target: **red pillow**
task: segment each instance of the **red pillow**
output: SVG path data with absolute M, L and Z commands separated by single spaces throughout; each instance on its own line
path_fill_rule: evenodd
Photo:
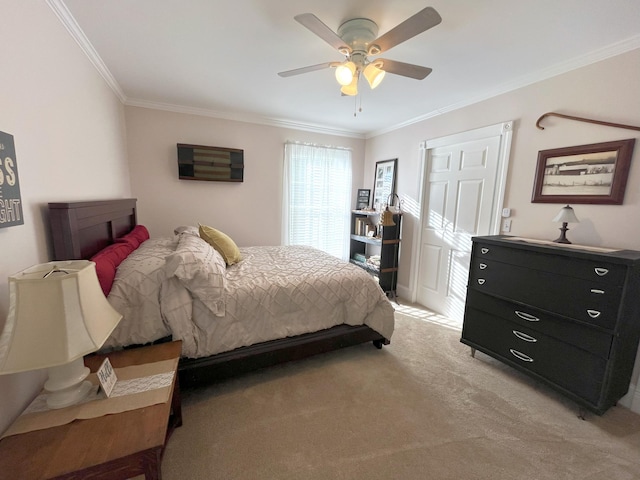
M 116 270 L 120 263 L 135 249 L 130 242 L 122 242 L 120 243 L 115 243 L 107 247 L 96 254 L 90 260 L 96 263 L 96 271 L 100 285 L 105 296 L 109 295 L 116 274 Z
M 116 239 L 115 242 L 118 243 L 128 243 L 132 244 L 133 248 L 138 248 L 141 243 L 150 238 L 149 233 L 145 226 L 141 225 L 136 225 L 133 230 L 123 236 Z

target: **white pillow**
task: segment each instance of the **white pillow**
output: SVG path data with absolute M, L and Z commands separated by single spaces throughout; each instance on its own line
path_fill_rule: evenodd
M 165 269 L 167 277 L 176 276 L 186 288 L 204 304 L 217 316 L 223 316 L 225 312 L 225 300 L 224 291 L 226 284 L 226 263 L 220 254 L 204 240 L 199 237 L 191 235 L 181 235 L 175 252 L 167 257 Z
M 194 226 L 179 226 L 174 229 L 174 233 L 175 235 L 179 235 L 183 233 L 199 236 L 199 231 L 198 227 Z
M 166 277 L 165 268 L 165 258 L 175 250 L 175 242 L 164 239 L 152 240 L 144 242 L 119 265 L 108 299 L 111 304 L 123 317 L 109 339 L 105 342 L 104 347 L 120 347 L 132 344 L 141 344 L 157 340 L 170 334 L 163 321 L 160 304 L 160 290 Z

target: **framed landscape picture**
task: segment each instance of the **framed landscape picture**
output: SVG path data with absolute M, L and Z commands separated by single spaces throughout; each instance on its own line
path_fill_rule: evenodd
M 532 203 L 622 204 L 626 186 L 635 139 L 617 141 L 539 151 L 532 199 Z

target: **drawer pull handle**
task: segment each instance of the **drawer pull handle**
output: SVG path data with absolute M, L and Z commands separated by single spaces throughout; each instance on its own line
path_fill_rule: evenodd
M 539 318 L 527 313 L 515 310 L 515 314 L 522 319 L 531 322 L 536 322 L 540 320 Z
M 537 339 L 533 337 L 522 332 L 516 331 L 518 330 L 514 330 L 512 331 L 515 336 L 520 339 L 528 342 L 533 343 L 537 342 Z
M 601 314 L 601 312 L 600 311 L 592 310 L 587 310 L 588 315 L 592 318 L 598 318 Z
M 605 276 L 609 271 L 608 269 L 604 268 L 597 267 L 593 269 L 598 276 Z
M 477 281 L 479 285 L 483 285 L 484 284 L 486 280 L 483 278 L 479 278 Z
M 484 247 L 482 248 L 481 249 L 481 253 L 483 254 L 487 254 L 489 252 L 489 248 Z
M 596 294 L 605 294 L 605 291 L 600 289 L 591 289 L 590 292 Z
M 512 349 L 510 349 L 510 353 L 517 358 L 523 361 L 530 362 L 534 362 L 533 358 L 530 357 L 516 350 Z
M 487 264 L 483 263 L 480 263 L 479 266 L 480 270 L 483 270 L 487 268 Z

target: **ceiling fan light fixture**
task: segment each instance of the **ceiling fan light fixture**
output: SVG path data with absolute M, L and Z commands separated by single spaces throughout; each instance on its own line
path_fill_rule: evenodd
M 340 85 L 344 86 L 348 86 L 352 83 L 355 76 L 356 69 L 356 65 L 351 61 L 346 61 L 338 66 L 335 73 L 336 79 Z
M 363 73 L 369 84 L 372 90 L 374 89 L 380 84 L 384 77 L 386 72 L 380 69 L 382 62 L 373 62 L 367 65 L 364 70 Z
M 443 20 L 433 7 L 426 7 L 378 37 L 378 25 L 370 19 L 360 17 L 348 19 L 340 25 L 336 33 L 312 13 L 303 13 L 293 18 L 344 56 L 343 62 L 327 62 L 277 73 L 283 78 L 326 68 L 335 68 L 336 81 L 341 85 L 342 95 L 358 96 L 357 84 L 361 74 L 366 78 L 371 88 L 375 88 L 380 84 L 387 72 L 396 75 L 422 80 L 432 72 L 432 68 L 386 59 L 368 60 L 369 56 L 376 56 L 438 25 Z
M 342 94 L 350 96 L 356 96 L 358 93 L 357 87 L 358 81 L 358 75 L 354 75 L 352 81 L 349 85 L 342 86 L 341 91 Z

